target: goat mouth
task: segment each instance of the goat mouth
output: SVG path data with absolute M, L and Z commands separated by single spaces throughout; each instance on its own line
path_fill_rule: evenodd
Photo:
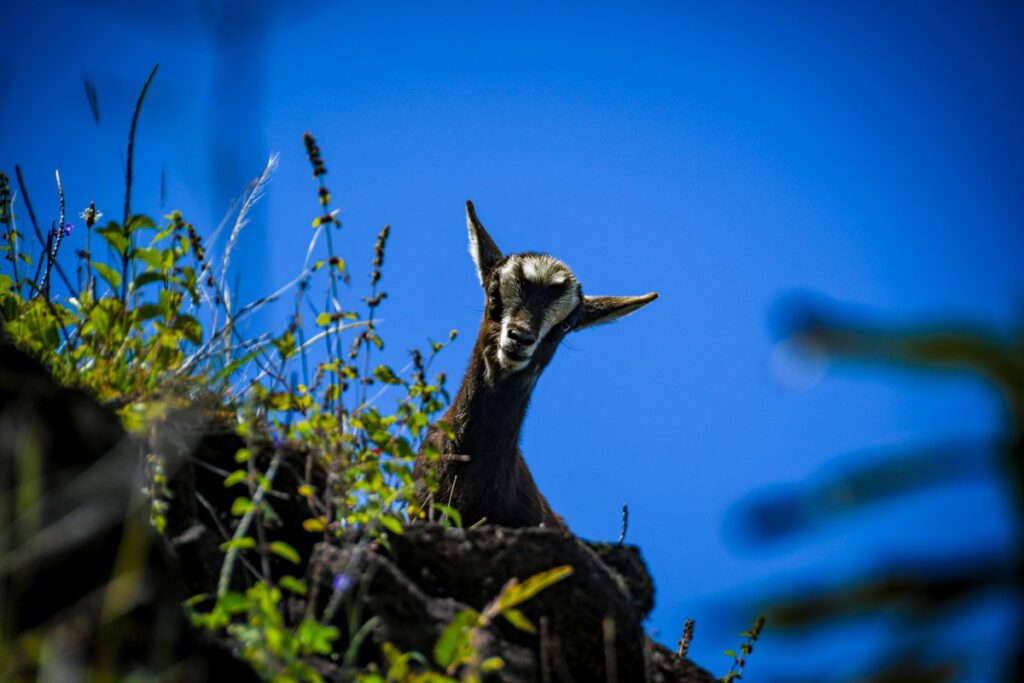
M 530 359 L 530 355 L 525 353 L 521 349 L 515 348 L 503 348 L 502 351 L 506 358 L 514 362 L 522 362 Z

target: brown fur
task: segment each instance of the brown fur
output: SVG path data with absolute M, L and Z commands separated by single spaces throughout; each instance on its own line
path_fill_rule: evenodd
M 465 375 L 456 396 L 442 420 L 450 426 L 453 438 L 436 425 L 430 428 L 416 462 L 414 476 L 422 482 L 430 465 L 424 451 L 429 443 L 441 454 L 435 465 L 438 489 L 433 500 L 423 486 L 418 497 L 424 510 L 439 502 L 458 510 L 466 527 L 485 519 L 488 524 L 516 527 L 543 525 L 568 530 L 562 519 L 555 514 L 537 487 L 518 447 L 520 432 L 535 383 L 567 332 L 622 317 L 656 298 L 656 293 L 638 297 L 583 297 L 581 287 L 564 264 L 557 262 L 556 270 L 565 272 L 564 282 L 550 286 L 523 280 L 513 307 L 505 307 L 500 292 L 500 272 L 505 263 L 518 284 L 524 276 L 518 260 L 540 256 L 531 253 L 504 257 L 477 219 L 471 203 L 466 202 L 472 252 L 487 297 L 483 319 Z M 514 371 L 503 368 L 498 352 L 502 345 L 503 322 L 526 338 L 538 338 L 525 367 Z M 542 335 L 544 320 L 554 298 L 571 296 L 574 291 L 578 305 Z M 505 353 L 521 350 L 506 336 Z

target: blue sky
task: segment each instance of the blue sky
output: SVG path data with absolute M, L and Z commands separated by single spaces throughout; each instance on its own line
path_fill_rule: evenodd
M 485 226 L 505 251 L 546 251 L 568 262 L 590 294 L 660 293 L 662 298 L 625 321 L 572 336 L 539 383 L 525 429 L 522 448 L 541 489 L 579 535 L 599 539 L 616 538 L 620 504 L 631 506 L 629 540 L 641 545 L 660 592 L 649 626 L 670 643 L 689 615 L 699 619 L 694 659 L 720 673 L 728 659 L 720 655 L 752 617 L 740 606 L 764 587 L 852 574 L 900 553 L 955 552 L 1004 544 L 1012 537 L 1005 495 L 994 480 L 979 477 L 914 499 L 913 505 L 882 506 L 798 542 L 756 553 L 729 543 L 725 519 L 739 500 L 766 485 L 804 480 L 837 456 L 993 433 L 999 424 L 998 403 L 969 377 L 825 369 L 792 359 L 771 335 L 771 315 L 788 292 L 810 292 L 893 321 L 973 320 L 1005 331 L 1021 325 L 1024 130 L 1022 10 L 1009 4 L 903 3 L 571 3 L 354 5 L 346 3 L 136 3 L 100 1 L 14 4 L 0 54 L 7 71 L 0 93 L 0 169 L 22 165 L 36 209 L 54 200 L 53 170 L 60 169 L 71 208 L 84 208 L 92 198 L 110 218 L 120 215 L 121 170 L 134 96 L 153 63 L 161 64 L 139 126 L 135 206 L 159 213 L 161 169 L 167 172 L 166 202 L 208 233 L 273 152 L 281 162 L 236 260 L 244 294 L 268 293 L 299 270 L 317 206 L 300 135 L 310 129 L 320 142 L 344 225 L 339 241 L 360 289 L 376 233 L 385 222 L 393 228 L 383 283 L 391 295 L 381 310 L 390 361 L 398 365 L 405 349 L 456 328 L 463 334 L 438 363 L 455 382 L 463 369 L 482 310 L 482 297 L 467 253 L 462 202 L 472 197 Z M 761 670 L 786 663 L 795 650 L 768 631 Z M 886 626 L 862 627 L 850 667 L 886 636 Z M 83 92 L 83 75 L 97 84 L 101 123 L 93 124 Z M 803 658 L 810 671 L 835 654 L 824 645 Z M 979 640 L 999 624 L 996 617 L 976 619 Z

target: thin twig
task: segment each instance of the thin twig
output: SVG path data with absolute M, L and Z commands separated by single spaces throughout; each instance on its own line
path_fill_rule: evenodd
M 547 616 L 540 616 L 540 649 L 541 669 L 542 683 L 550 683 L 551 679 L 551 675 L 550 658 L 551 660 L 550 645 L 549 621 Z
M 613 617 L 606 617 L 602 623 L 606 679 L 606 683 L 618 683 L 617 668 L 616 637 L 616 625 Z

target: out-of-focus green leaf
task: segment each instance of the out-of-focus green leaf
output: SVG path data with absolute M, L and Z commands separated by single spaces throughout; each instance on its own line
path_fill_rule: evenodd
M 299 564 L 301 562 L 301 558 L 298 552 L 290 545 L 282 541 L 276 541 L 270 544 L 270 551 L 274 554 L 295 564 Z
M 119 289 L 122 281 L 120 273 L 105 264 L 92 260 L 91 265 L 97 272 L 110 286 L 115 291 Z

